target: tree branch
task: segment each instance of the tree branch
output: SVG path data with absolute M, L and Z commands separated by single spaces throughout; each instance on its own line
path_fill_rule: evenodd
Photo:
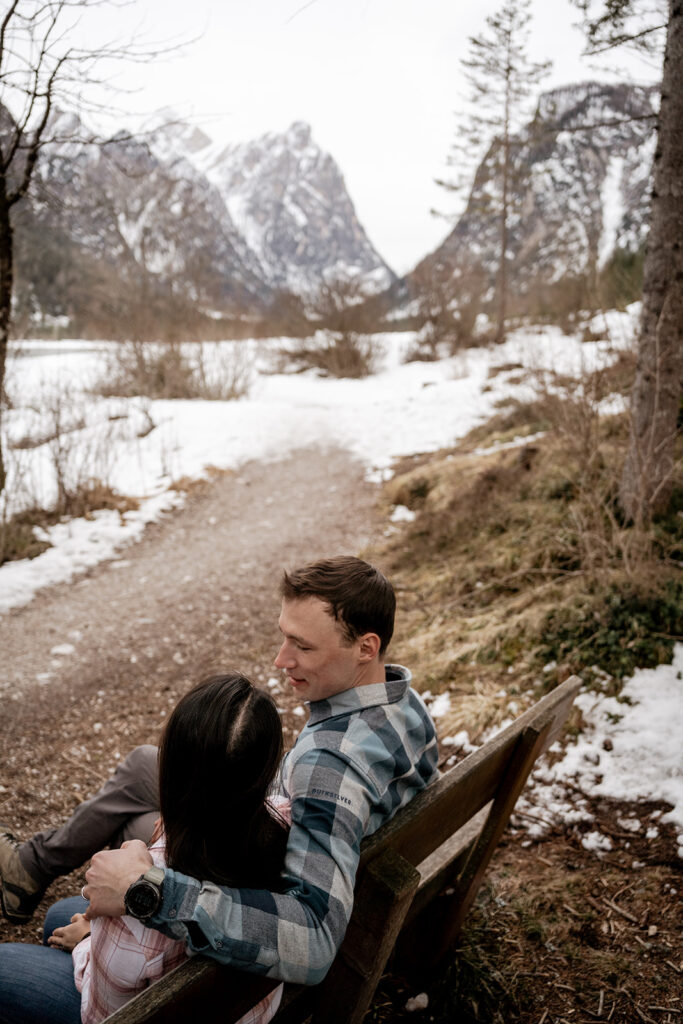
M 661 23 L 644 29 L 636 33 L 623 33 L 619 35 L 611 37 L 607 40 L 586 49 L 585 56 L 591 57 L 608 51 L 619 46 L 631 43 L 636 43 L 638 40 L 662 31 L 666 29 L 666 23 Z

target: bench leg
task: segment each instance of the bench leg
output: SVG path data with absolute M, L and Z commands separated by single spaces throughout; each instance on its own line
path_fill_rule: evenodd
M 356 890 L 354 916 L 333 966 L 321 986 L 313 1019 L 316 1024 L 360 1024 L 366 1012 L 418 886 L 420 877 L 419 872 L 401 856 L 389 849 L 369 865 Z
M 443 923 L 440 929 L 429 931 L 430 960 L 435 964 L 442 958 L 453 943 L 475 898 L 488 865 L 504 831 L 517 800 L 526 782 L 533 765 L 543 748 L 551 723 L 541 728 L 527 727 L 520 736 L 479 837 L 472 847 L 464 867 L 454 886 L 452 894 L 441 899 L 439 908 Z

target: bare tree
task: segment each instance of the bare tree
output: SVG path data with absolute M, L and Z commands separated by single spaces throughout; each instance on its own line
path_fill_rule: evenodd
M 533 88 L 550 69 L 549 62 L 533 63 L 526 55 L 530 0 L 505 0 L 499 11 L 486 19 L 488 31 L 470 39 L 469 56 L 461 61 L 470 87 L 469 102 L 470 108 L 458 126 L 458 136 L 449 164 L 472 171 L 472 154 L 481 153 L 482 144 L 493 139 L 492 156 L 499 193 L 493 200 L 499 218 L 500 232 L 497 291 L 498 299 L 498 320 L 496 341 L 504 341 L 508 294 L 508 238 L 513 198 L 513 165 L 512 152 L 515 134 L 527 112 L 526 101 Z M 461 173 L 455 181 L 438 180 L 438 184 L 448 189 L 460 191 L 469 183 Z
M 150 49 L 133 43 L 111 43 L 85 48 L 73 42 L 91 10 L 108 6 L 123 7 L 129 0 L 10 0 L 0 20 L 0 397 L 3 393 L 6 357 L 11 323 L 14 264 L 13 212 L 30 189 L 41 150 L 49 143 L 65 141 L 81 130 L 78 120 L 60 119 L 55 117 L 58 106 L 68 110 L 82 109 L 84 92 L 105 82 L 96 72 L 112 67 L 110 62 L 119 60 L 146 60 L 170 51 L 167 47 Z M 0 494 L 5 486 L 5 470 L 0 443 Z
M 657 50 L 658 40 L 666 30 L 657 143 L 654 159 L 652 204 L 645 260 L 637 371 L 631 398 L 631 429 L 629 446 L 620 484 L 620 504 L 627 519 L 639 525 L 667 509 L 672 492 L 675 444 L 683 381 L 683 153 L 683 4 L 678 0 L 653 6 L 636 0 L 607 0 L 594 17 L 591 0 L 575 0 L 582 11 L 591 55 L 628 43 L 651 54 Z
M 445 349 L 451 356 L 464 348 L 484 341 L 483 332 L 476 331 L 477 319 L 482 310 L 483 298 L 487 288 L 488 275 L 484 267 L 476 263 L 466 266 L 448 266 L 429 257 L 418 265 L 411 275 L 411 280 L 417 292 L 417 300 L 422 324 L 417 337 L 417 345 L 410 357 L 426 360 L 438 359 Z
M 368 317 L 365 302 L 366 296 L 361 279 L 340 277 L 321 281 L 315 295 L 311 297 L 309 309 L 309 326 L 318 325 L 312 337 L 302 338 L 292 345 L 285 345 L 279 352 L 281 366 L 296 372 L 313 368 L 325 375 L 341 378 L 363 378 L 372 373 L 381 350 L 370 334 L 374 321 L 374 316 Z

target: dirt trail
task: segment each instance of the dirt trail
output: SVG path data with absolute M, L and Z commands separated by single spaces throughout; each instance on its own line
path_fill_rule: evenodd
M 42 591 L 29 605 L 0 617 L 0 821 L 8 822 L 22 835 L 55 824 L 108 776 L 119 758 L 138 742 L 155 742 L 169 708 L 191 684 L 210 672 L 233 667 L 262 683 L 277 675 L 271 664 L 277 647 L 278 585 L 281 569 L 334 553 L 360 553 L 384 526 L 376 506 L 377 488 L 364 480 L 363 467 L 342 451 L 304 448 L 285 460 L 265 464 L 253 462 L 192 489 L 184 506 L 149 527 L 140 541 L 122 550 L 119 560 L 100 565 L 77 580 Z M 287 743 L 301 729 L 304 713 L 283 687 L 271 687 L 286 712 L 283 717 Z M 12 928 L 1 922 L 0 939 L 31 938 L 36 927 Z M 49 898 L 73 891 L 74 878 L 52 886 Z M 69 653 L 54 653 L 65 644 L 74 649 Z

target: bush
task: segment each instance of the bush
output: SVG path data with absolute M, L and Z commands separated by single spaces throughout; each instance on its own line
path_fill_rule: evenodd
M 129 341 L 115 346 L 110 354 L 109 365 L 105 377 L 96 383 L 94 390 L 105 397 L 127 397 L 144 396 L 155 399 L 197 399 L 226 401 L 242 397 L 249 392 L 251 374 L 251 362 L 247 348 L 237 343 L 231 347 L 215 350 L 211 362 L 206 357 L 204 346 L 199 344 L 191 348 L 175 343 L 156 343 Z
M 350 332 L 322 330 L 317 332 L 312 339 L 304 339 L 292 345 L 281 347 L 278 351 L 281 372 L 302 372 L 309 369 L 315 369 L 325 376 L 358 379 L 368 376 L 374 371 L 380 351 L 371 337 Z
M 8 520 L 3 519 L 0 523 L 0 565 L 8 561 L 34 558 L 50 547 L 49 542 L 36 536 L 35 528 L 44 517 L 43 513 L 37 510 L 29 510 Z
M 137 499 L 122 496 L 99 480 L 92 479 L 81 483 L 73 490 L 60 494 L 59 502 L 53 509 L 47 510 L 34 507 L 23 511 L 11 517 L 0 519 L 0 564 L 10 561 L 35 558 L 52 545 L 45 535 L 40 535 L 46 528 L 59 522 L 63 516 L 93 518 L 92 513 L 97 510 L 116 510 L 121 514 L 139 507 Z
M 553 610 L 547 616 L 541 629 L 543 641 L 538 653 L 543 664 L 553 661 L 567 665 L 573 672 L 595 666 L 617 679 L 630 675 L 639 667 L 656 667 L 659 663 L 671 663 L 675 638 L 683 633 L 683 582 L 668 579 L 659 593 L 640 593 L 632 589 L 610 589 L 596 600 Z

